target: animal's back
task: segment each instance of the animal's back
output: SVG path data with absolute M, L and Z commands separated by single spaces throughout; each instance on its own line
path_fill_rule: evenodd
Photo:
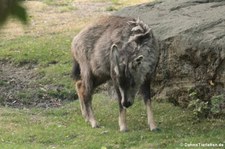
M 113 43 L 117 44 L 119 48 L 120 47 L 128 40 L 131 33 L 131 28 L 128 24 L 127 22 L 134 20 L 133 18 L 114 16 L 107 16 L 109 17 L 104 17 L 98 20 L 94 23 L 84 29 L 76 36 L 75 37 L 72 44 L 72 52 L 73 56 L 75 59 L 79 64 L 83 64 L 89 67 L 94 75 L 97 76 L 102 76 L 108 77 L 110 72 L 109 70 L 110 68 L 110 63 L 109 58 L 110 48 Z
M 126 34 L 129 33 L 131 28 L 128 26 L 127 22 L 133 20 L 132 18 L 116 16 L 106 16 L 108 17 L 103 17 L 98 20 L 94 23 L 85 28 L 77 35 L 75 37 L 72 44 L 72 49 L 74 54 L 76 55 L 75 51 L 83 51 L 91 53 L 90 51 L 94 50 L 94 48 L 100 44 L 107 44 L 108 42 L 112 43 L 113 42 L 117 43 L 119 42 L 121 38 L 126 38 L 122 36 L 130 36 Z

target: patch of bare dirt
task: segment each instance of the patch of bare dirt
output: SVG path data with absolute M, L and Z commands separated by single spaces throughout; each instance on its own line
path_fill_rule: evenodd
M 20 104 L 19 105 L 22 103 L 18 103 L 18 99 L 17 94 L 21 91 L 25 89 L 27 89 L 31 82 L 31 80 L 35 78 L 36 77 L 32 70 L 29 69 L 24 67 L 16 67 L 9 63 L 5 62 L 0 62 L 0 94 L 1 92 L 0 100 L 1 104 L 6 105 L 12 105 L 12 104 L 16 105 Z
M 0 104 L 5 106 L 16 107 L 42 107 L 46 108 L 51 107 L 57 107 L 61 105 L 61 100 L 53 97 L 48 94 L 47 90 L 51 88 L 47 88 L 36 82 L 41 76 L 37 75 L 39 74 L 35 72 L 35 69 L 31 69 L 31 66 L 25 65 L 27 66 L 19 67 L 14 67 L 16 66 L 7 62 L 0 62 Z M 52 86 L 51 89 L 53 88 Z

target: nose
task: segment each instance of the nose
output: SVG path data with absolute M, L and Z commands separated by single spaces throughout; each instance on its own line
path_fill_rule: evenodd
M 130 105 L 131 107 L 133 103 L 129 101 L 124 101 L 123 103 L 122 101 L 122 106 L 126 108 L 130 107 Z

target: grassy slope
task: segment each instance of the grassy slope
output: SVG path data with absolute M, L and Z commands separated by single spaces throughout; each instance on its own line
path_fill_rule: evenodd
M 222 143 L 225 145 L 224 139 L 225 137 L 224 120 L 205 120 L 199 123 L 193 124 L 191 113 L 167 103 L 154 103 L 155 117 L 162 131 L 158 133 L 149 132 L 146 123 L 146 115 L 143 103 L 138 100 L 132 108 L 128 109 L 128 123 L 130 131 L 127 133 L 120 133 L 118 130 L 118 106 L 116 102 L 111 100 L 106 96 L 102 94 L 97 94 L 94 98 L 94 108 L 96 116 L 102 127 L 98 129 L 92 129 L 89 125 L 85 123 L 81 115 L 78 101 L 67 103 L 59 108 L 54 108 L 44 109 L 40 108 L 22 109 L 14 109 L 6 107 L 0 107 L 0 148 L 83 148 L 81 149 L 90 148 L 140 148 L 183 148 L 182 144 L 187 143 Z M 73 32 L 62 32 L 54 34 L 45 34 L 41 36 L 36 36 L 24 35 L 10 40 L 6 39 L 1 39 L 0 46 L 0 60 L 6 60 L 15 63 L 15 65 L 33 64 L 37 65 L 35 71 L 46 76 L 37 81 L 37 83 L 45 84 L 64 85 L 65 89 L 73 91 L 73 87 L 69 75 L 71 67 L 70 46 L 72 38 L 79 30 L 75 27 Z M 112 1 L 117 5 L 118 1 Z M 124 6 L 123 1 L 120 1 Z
M 63 97 L 72 95 L 74 91 L 73 83 L 70 76 L 71 70 L 72 59 L 70 53 L 70 48 L 71 42 L 73 35 L 78 31 L 74 31 L 72 35 L 68 33 L 63 33 L 56 35 L 47 35 L 39 37 L 27 36 L 18 37 L 14 39 L 10 40 L 3 40 L 0 43 L 1 50 L 0 51 L 0 60 L 9 61 L 13 63 L 18 66 L 29 65 L 34 65 L 35 67 L 34 71 L 41 76 L 40 79 L 36 80 L 32 82 L 34 86 L 43 86 L 48 85 L 59 86 L 63 86 L 65 90 L 60 93 L 53 90 L 48 90 L 47 93 L 52 95 L 56 97 L 63 96 Z M 33 96 L 29 90 L 24 90 L 24 93 L 27 94 L 27 98 Z M 24 98 L 20 101 L 30 103 L 29 100 Z M 37 92 L 44 92 L 39 88 L 37 88 Z
M 162 130 L 161 132 L 155 133 L 149 131 L 146 124 L 146 116 L 145 109 L 142 102 L 138 100 L 133 107 L 128 110 L 128 123 L 130 131 L 126 133 L 119 133 L 117 121 L 118 113 L 118 109 L 117 102 L 109 99 L 105 96 L 101 94 L 96 94 L 94 97 L 94 108 L 98 121 L 100 121 L 102 127 L 98 129 L 92 129 L 87 123 L 86 124 L 81 116 L 78 102 L 68 103 L 59 108 L 45 109 L 24 109 L 22 110 L 6 108 L 1 108 L 0 117 L 0 148 L 83 148 L 94 148 L 99 149 L 104 147 L 109 148 L 160 148 L 182 148 L 182 144 L 189 143 L 224 143 L 225 132 L 224 127 L 224 122 L 220 120 L 206 120 L 196 124 L 192 124 L 192 117 L 188 111 L 184 111 L 167 103 L 154 103 L 155 116 L 159 125 Z

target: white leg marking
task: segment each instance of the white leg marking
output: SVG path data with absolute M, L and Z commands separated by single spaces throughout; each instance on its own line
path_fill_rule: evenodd
M 85 106 L 83 101 L 81 100 L 80 99 L 80 104 L 82 115 L 85 119 L 86 122 L 88 122 L 88 114 L 86 108 L 86 106 Z
M 97 122 L 94 116 L 92 108 L 89 106 L 89 110 L 87 111 L 89 111 L 88 116 L 89 114 L 89 121 L 92 127 L 92 128 L 96 128 L 99 127 Z
M 147 113 L 148 123 L 151 131 L 152 130 L 153 130 L 157 128 L 156 124 L 154 120 L 153 114 L 151 106 L 151 102 L 149 99 L 146 104 Z
M 126 109 L 123 108 L 120 112 L 119 117 L 119 124 L 120 130 L 121 132 L 125 132 L 128 131 L 126 123 Z

